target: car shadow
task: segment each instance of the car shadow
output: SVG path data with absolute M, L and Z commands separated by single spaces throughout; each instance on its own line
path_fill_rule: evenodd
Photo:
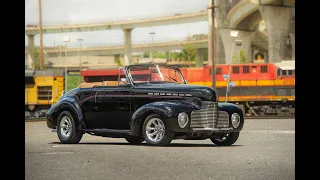
M 124 142 L 80 142 L 76 144 L 71 144 L 74 145 L 111 145 L 128 146 L 138 146 L 155 147 L 217 147 L 221 148 L 226 147 L 240 147 L 244 145 L 240 145 L 222 146 L 218 146 L 214 144 L 201 144 L 183 143 L 171 143 L 167 146 L 154 146 L 148 145 L 148 144 L 144 142 L 140 144 L 135 145 Z M 51 144 L 63 144 L 59 142 L 51 142 L 53 143 L 48 143 Z M 67 145 L 69 144 L 64 144 Z

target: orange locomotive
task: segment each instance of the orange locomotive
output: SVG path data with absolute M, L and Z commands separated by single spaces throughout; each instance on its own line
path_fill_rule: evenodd
M 228 102 L 236 103 L 243 106 L 247 115 L 295 115 L 295 70 L 294 61 L 284 61 L 280 63 L 270 64 L 265 63 L 261 64 L 234 64 L 230 66 L 230 83 L 232 86 L 229 91 Z M 212 86 L 211 65 L 208 65 L 202 68 L 180 68 L 181 71 L 188 84 L 195 84 L 199 85 Z M 118 69 L 86 69 L 81 72 L 81 74 L 84 78 L 85 82 L 91 82 L 107 80 L 116 80 L 118 77 Z M 226 91 L 228 82 L 227 78 L 229 73 L 229 65 L 225 64 L 218 64 L 216 67 L 216 90 L 219 101 L 225 102 L 226 98 Z
M 231 87 L 229 93 L 228 101 L 239 104 L 243 104 L 246 110 L 246 113 L 252 114 L 269 115 L 294 115 L 295 101 L 295 70 L 294 61 L 282 61 L 281 63 L 269 64 L 231 64 L 230 79 L 231 84 L 235 87 Z M 189 68 L 181 69 L 184 76 L 188 81 L 189 84 L 199 84 L 208 86 L 212 86 L 211 65 L 209 65 L 202 68 Z M 229 73 L 229 65 L 223 64 L 216 65 L 216 87 L 219 101 L 226 101 L 226 91 L 228 82 L 227 77 Z

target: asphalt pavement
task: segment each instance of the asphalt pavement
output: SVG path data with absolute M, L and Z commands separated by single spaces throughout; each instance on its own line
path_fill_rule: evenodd
M 190 140 L 173 140 L 169 147 L 158 147 L 148 146 L 145 142 L 140 145 L 129 145 L 124 138 L 104 138 L 85 134 L 79 144 L 67 145 L 60 143 L 56 133 L 50 131 L 46 126 L 45 122 L 25 122 L 25 139 L 26 143 L 25 152 L 25 179 L 30 180 L 73 179 L 77 180 L 88 179 L 115 180 L 130 179 L 144 179 L 148 180 L 161 179 L 161 180 L 168 179 L 172 180 L 176 179 L 191 180 L 199 179 L 208 180 L 212 179 L 219 180 L 239 179 L 248 180 L 259 180 L 272 179 L 291 180 L 295 179 L 295 119 L 248 119 L 245 123 L 244 127 L 237 142 L 233 146 L 225 147 L 219 147 L 214 145 L 209 139 L 192 141 Z

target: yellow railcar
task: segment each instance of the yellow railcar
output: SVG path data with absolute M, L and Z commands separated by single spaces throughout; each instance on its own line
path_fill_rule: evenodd
M 64 90 L 64 72 L 61 70 L 25 70 L 25 117 L 38 117 L 45 116 L 46 112 L 51 106 L 57 102 L 62 95 Z

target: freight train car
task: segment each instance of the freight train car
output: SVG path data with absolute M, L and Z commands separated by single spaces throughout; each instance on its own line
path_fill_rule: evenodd
M 230 66 L 225 64 L 220 64 L 216 66 L 216 89 L 219 101 L 224 102 L 226 101 L 226 92 L 228 81 L 229 69 L 230 67 L 230 83 L 232 86 L 229 92 L 227 101 L 243 106 L 247 115 L 295 115 L 295 70 L 294 61 L 284 61 L 280 63 L 270 64 L 234 64 Z M 188 84 L 195 84 L 199 85 L 212 86 L 211 64 L 202 68 L 180 68 L 181 71 Z M 86 69 L 81 72 L 85 82 L 91 82 L 112 81 L 117 80 L 119 71 L 116 69 Z M 145 74 L 140 74 L 142 75 L 149 76 L 151 72 L 146 71 Z
M 25 70 L 25 118 L 34 117 L 44 117 L 47 111 L 53 104 L 57 102 L 63 93 L 64 89 L 64 75 L 62 70 Z

